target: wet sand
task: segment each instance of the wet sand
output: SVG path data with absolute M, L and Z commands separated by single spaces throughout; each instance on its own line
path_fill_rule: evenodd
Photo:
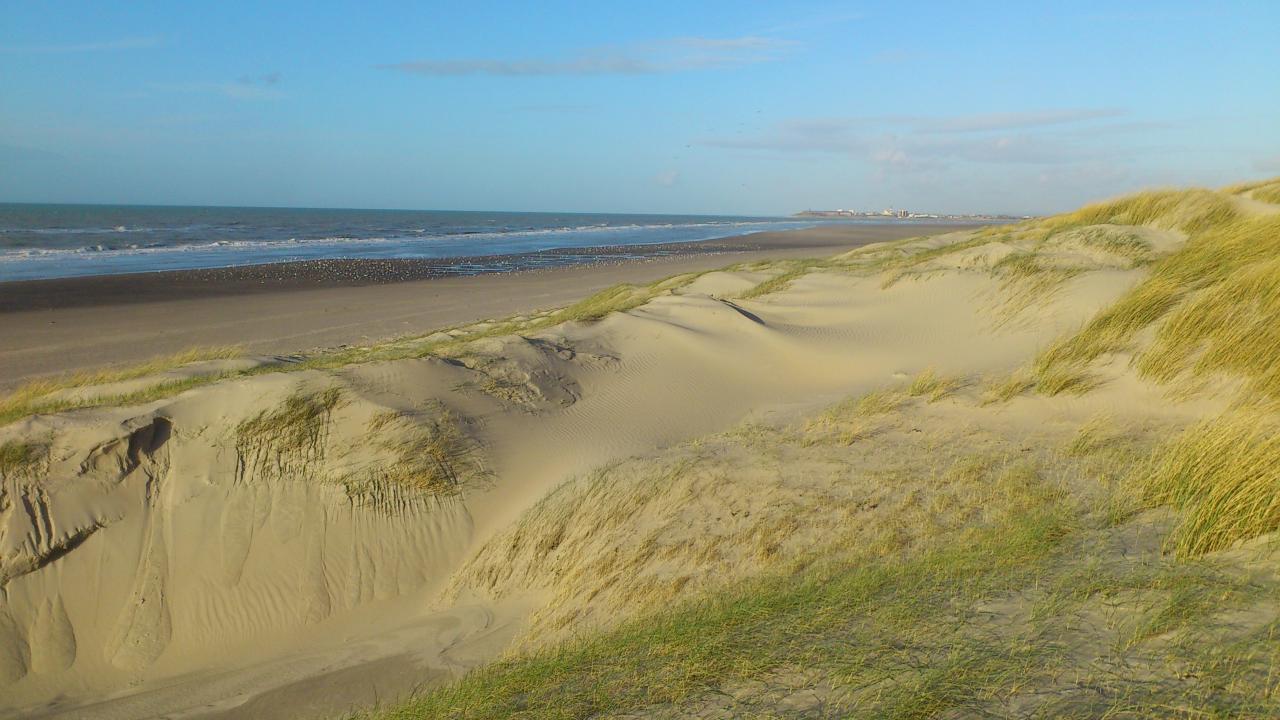
M 955 226 L 902 224 L 873 226 L 835 225 L 795 231 L 747 235 L 704 242 L 553 251 L 517 257 L 460 258 L 445 260 L 346 260 L 298 262 L 228 268 L 0 283 L 0 388 L 39 376 L 130 363 L 196 346 L 239 344 L 254 354 L 284 355 L 321 347 L 358 344 L 494 317 L 564 305 L 618 282 L 646 282 L 680 272 L 710 269 L 749 259 L 826 256 L 869 243 L 954 230 Z M 534 268 L 502 272 L 517 263 Z M 467 274 L 485 267 L 495 271 Z

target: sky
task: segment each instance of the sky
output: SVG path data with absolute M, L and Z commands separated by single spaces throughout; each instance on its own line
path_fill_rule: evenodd
M 0 201 L 546 211 L 786 214 L 805 209 L 898 207 L 917 211 L 1046 213 L 1149 186 L 1226 184 L 1280 173 L 1280 2 L 783 2 L 711 1 L 468 3 L 223 2 L 0 2 Z

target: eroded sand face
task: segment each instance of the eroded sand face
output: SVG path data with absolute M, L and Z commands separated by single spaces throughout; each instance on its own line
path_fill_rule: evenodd
M 124 717 L 248 712 L 265 717 L 336 712 L 462 672 L 506 649 L 545 600 L 536 567 L 522 567 L 501 589 L 468 581 L 476 551 L 564 482 L 606 464 L 724 429 L 748 417 L 787 416 L 898 381 L 930 367 L 954 376 L 1006 373 L 1121 294 L 1142 276 L 1136 271 L 1103 269 L 1073 279 L 1019 323 L 1001 323 L 988 307 L 995 280 L 981 273 L 949 272 L 921 275 L 882 289 L 881 279 L 836 272 L 812 272 L 784 291 L 753 300 L 724 300 L 761 280 L 757 273 L 714 273 L 639 308 L 589 324 L 571 323 L 530 335 L 482 340 L 456 359 L 417 359 L 227 381 L 145 406 L 33 418 L 5 429 L 0 440 L 22 439 L 50 444 L 40 478 L 7 477 L 0 519 L 0 701 L 9 715 Z M 405 486 L 389 470 L 445 417 L 466 471 L 443 485 Z M 333 389 L 340 400 L 304 413 L 314 432 L 264 452 L 237 432 L 297 399 Z

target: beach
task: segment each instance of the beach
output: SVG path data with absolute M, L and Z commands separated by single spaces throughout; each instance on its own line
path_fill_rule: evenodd
M 320 347 L 365 343 L 405 334 L 421 333 L 467 322 L 567 304 L 608 286 L 623 282 L 649 282 L 672 274 L 705 270 L 759 257 L 821 257 L 865 244 L 946 231 L 958 226 L 902 224 L 832 225 L 794 231 L 762 233 L 699 242 L 593 248 L 590 262 L 566 263 L 556 257 L 568 251 L 549 251 L 532 256 L 495 256 L 430 260 L 332 260 L 0 283 L 0 325 L 7 340 L 0 349 L 0 387 L 10 387 L 28 378 L 115 364 L 125 364 L 198 346 L 239 345 L 252 354 L 285 355 Z M 541 261 L 549 267 L 460 275 L 459 267 L 489 266 L 528 267 Z

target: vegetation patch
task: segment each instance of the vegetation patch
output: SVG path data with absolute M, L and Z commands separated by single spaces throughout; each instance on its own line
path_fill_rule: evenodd
M 908 393 L 898 389 L 883 389 L 841 401 L 817 416 L 806 421 L 802 429 L 802 441 L 809 444 L 833 440 L 848 445 L 874 435 L 880 428 L 872 419 L 898 410 L 908 400 Z
M 1280 250 L 1280 216 L 1269 215 L 1250 218 L 1210 228 L 1192 237 L 1182 249 L 1154 264 L 1151 277 L 1090 321 L 1082 330 L 1050 347 L 1036 359 L 1037 374 L 1067 367 L 1081 368 L 1100 356 L 1129 348 L 1138 333 L 1163 319 L 1152 344 L 1138 356 L 1138 368 L 1143 375 L 1167 384 L 1185 375 L 1204 377 L 1224 372 L 1250 378 L 1254 393 L 1280 399 Z
M 0 445 L 0 482 L 27 485 L 35 484 L 47 473 L 49 448 L 47 444 L 13 441 L 7 441 Z M 4 491 L 0 487 L 0 495 Z
M 947 656 L 946 637 L 933 636 L 917 624 L 946 615 L 953 599 L 982 597 L 1005 588 L 1012 577 L 1047 555 L 1064 533 L 1063 518 L 1047 509 L 1003 524 L 998 534 L 988 530 L 968 533 L 963 542 L 941 543 L 908 559 L 854 560 L 848 557 L 816 564 L 801 573 L 762 577 L 736 589 L 622 627 L 595 639 L 572 641 L 548 651 L 478 669 L 457 684 L 429 693 L 397 709 L 372 715 L 379 718 L 434 718 L 587 717 L 657 704 L 680 703 L 727 682 L 764 677 L 784 664 L 827 667 L 844 674 L 851 685 L 891 677 L 907 657 Z M 952 704 L 971 699 L 988 680 L 976 667 L 928 694 L 946 693 Z M 881 708 L 905 707 L 916 702 L 926 685 L 919 676 L 905 675 L 905 688 L 884 688 L 879 694 Z M 998 660 L 1004 647 L 987 649 L 982 655 L 988 661 L 1011 667 Z
M 233 373 L 217 372 L 162 382 L 141 390 L 85 399 L 66 397 L 64 391 L 137 379 L 177 369 L 192 363 L 241 357 L 244 351 L 236 345 L 222 347 L 194 348 L 171 355 L 159 357 L 144 363 L 125 368 L 76 373 L 55 378 L 36 380 L 21 385 L 0 399 L 0 425 L 34 414 L 58 412 L 79 407 L 145 402 L 174 394 L 184 389 L 234 375 Z M 56 393 L 64 396 L 54 399 L 48 397 Z
M 1223 189 L 1225 193 L 1240 195 L 1247 194 L 1255 200 L 1275 204 L 1280 204 L 1280 178 L 1237 184 Z
M 366 467 L 346 473 L 339 481 L 350 498 L 359 504 L 390 510 L 407 500 L 420 497 L 442 497 L 456 494 L 464 487 L 488 476 L 475 442 L 463 432 L 459 418 L 437 402 L 426 411 L 410 413 L 390 411 L 378 414 L 369 422 L 368 437 L 381 456 Z
M 831 262 L 827 260 L 811 259 L 772 262 L 768 269 L 778 271 L 776 275 L 759 283 L 752 288 L 738 295 L 738 299 L 752 299 L 764 296 L 787 288 L 796 280 L 806 275 L 813 270 L 831 266 Z
M 341 388 L 332 387 L 319 392 L 294 392 L 276 409 L 263 412 L 238 424 L 234 431 L 237 456 L 237 478 L 244 480 L 251 471 L 259 479 L 305 479 L 325 456 L 330 417 L 343 401 Z
M 932 368 L 928 368 L 915 376 L 906 389 L 907 394 L 913 397 L 926 397 L 929 402 L 936 402 L 952 394 L 964 386 L 964 380 L 960 378 L 941 375 Z
M 1273 415 L 1250 411 L 1233 411 L 1193 426 L 1152 454 L 1148 462 L 1136 471 L 1135 481 L 1151 504 L 1169 504 L 1181 512 L 1181 522 L 1171 539 L 1172 548 L 1181 556 L 1195 556 L 1229 547 L 1236 542 L 1280 529 L 1280 424 Z

